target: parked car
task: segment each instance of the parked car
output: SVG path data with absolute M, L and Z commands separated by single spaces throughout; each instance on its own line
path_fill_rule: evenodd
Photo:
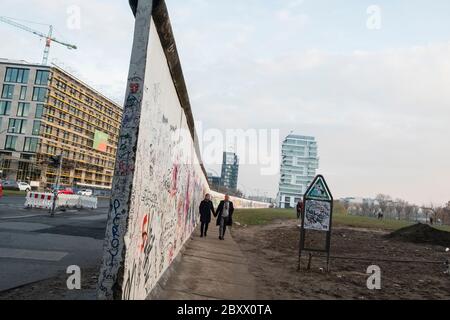
M 27 192 L 31 191 L 31 187 L 30 184 L 29 184 L 25 182 L 18 182 L 18 187 L 20 191 L 25 191 Z
M 93 191 L 89 189 L 82 189 L 84 190 L 80 190 L 78 193 L 78 195 L 87 196 L 91 197 L 92 195 L 93 197 Z
M 31 187 L 28 183 L 24 182 L 19 182 L 12 180 L 6 180 L 2 181 L 3 190 L 27 191 L 25 192 L 27 192 L 31 191 Z
M 3 189 L 6 190 L 19 190 L 17 182 L 13 180 L 3 180 L 2 183 Z
M 75 195 L 75 193 L 73 189 L 72 188 L 64 187 L 59 187 L 57 192 L 59 196 L 59 194 L 71 195 Z

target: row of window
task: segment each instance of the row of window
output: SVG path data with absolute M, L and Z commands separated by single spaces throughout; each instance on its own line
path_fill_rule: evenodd
M 87 148 L 85 147 L 93 148 L 93 137 L 90 139 L 85 138 L 69 132 L 63 130 L 56 127 L 52 127 L 51 125 L 47 125 L 43 127 L 43 133 L 53 136 L 55 136 L 59 139 L 64 143 L 76 146 L 82 148 Z M 115 148 L 107 146 L 106 153 L 110 154 L 110 156 L 115 153 Z
M 85 93 L 78 91 L 71 87 L 67 90 L 68 87 L 65 82 L 64 82 L 56 78 L 55 82 L 55 86 L 60 90 L 66 93 L 68 93 L 72 96 L 87 104 L 91 106 L 95 106 L 98 110 L 103 112 L 113 118 L 117 121 L 120 121 L 120 115 L 116 113 L 109 107 L 95 100 L 90 96 Z M 70 103 L 78 107 L 81 107 L 79 103 L 69 99 Z M 65 95 L 60 94 L 58 97 L 63 100 L 65 100 Z M 107 119 L 102 119 L 105 121 Z
M 21 83 L 25 84 L 28 83 L 30 69 L 14 68 L 6 68 L 6 71 L 4 81 L 11 83 Z M 47 70 L 37 70 L 34 84 L 39 85 L 48 85 L 48 81 L 51 73 Z
M 26 128 L 27 120 L 21 119 L 10 118 L 8 124 L 7 132 L 9 133 L 16 134 L 26 134 Z M 42 121 L 36 120 L 33 121 L 32 135 L 36 135 L 37 136 L 40 134 L 41 122 Z M 1 126 L 2 118 L 0 118 L 0 128 Z
M 47 88 L 39 87 L 34 87 L 33 90 L 32 101 L 45 102 L 45 100 L 47 96 L 48 90 Z M 8 84 L 4 84 L 3 86 L 1 98 L 4 99 L 13 99 L 14 95 L 15 85 Z M 19 98 L 21 100 L 25 100 L 26 98 L 27 87 L 23 86 L 21 86 Z
M 63 95 L 56 93 L 55 92 L 55 96 L 59 99 L 50 99 L 50 103 L 54 102 L 53 103 L 56 107 L 61 109 L 68 113 L 70 113 L 78 117 L 88 121 L 92 123 L 95 123 L 98 127 L 102 129 L 107 130 L 112 134 L 117 130 L 111 125 L 112 121 L 103 116 L 99 118 L 94 116 L 94 113 L 91 109 L 90 113 L 86 112 L 83 112 L 78 109 L 67 104 L 59 100 L 65 100 Z M 75 119 L 76 125 L 82 126 L 82 121 L 78 119 Z M 73 100 L 69 99 L 69 103 L 72 104 L 77 105 Z M 87 129 L 91 130 L 92 126 L 87 123 Z M 64 114 L 60 112 L 60 117 L 64 119 Z
M 30 103 L 27 103 L 19 102 L 17 106 L 17 110 L 16 115 L 22 117 L 27 117 L 29 116 L 30 108 Z M 7 116 L 11 115 L 11 109 L 12 105 L 11 101 L 0 101 L 0 115 L 3 116 Z M 36 104 L 35 115 L 36 118 L 41 119 L 43 115 L 44 111 L 44 104 Z
M 67 114 L 56 109 L 51 108 L 47 110 L 46 117 L 47 121 L 55 124 L 75 131 L 80 134 L 82 134 L 90 138 L 90 139 L 94 139 L 94 131 L 96 128 L 86 122 L 84 122 L 74 117 L 69 113 Z M 109 131 L 110 136 L 109 143 L 113 144 L 117 143 L 117 136 L 111 131 Z
M 93 165 L 97 165 L 99 166 L 113 168 L 114 166 L 113 162 L 83 154 L 82 153 L 64 150 L 63 154 L 66 159 L 77 160 L 88 162 Z M 45 147 L 44 145 L 44 148 L 47 154 L 58 154 L 60 150 L 53 146 L 48 145 Z
M 39 138 L 34 138 L 26 137 L 24 143 L 23 151 L 25 152 L 29 152 L 36 153 L 38 148 L 39 142 Z M 5 146 L 5 150 L 12 151 L 19 151 L 17 150 L 16 150 L 16 146 L 18 138 L 17 136 L 13 136 L 7 135 L 6 137 Z

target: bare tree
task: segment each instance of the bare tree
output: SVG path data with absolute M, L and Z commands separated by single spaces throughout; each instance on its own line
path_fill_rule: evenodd
M 376 197 L 376 201 L 378 202 L 378 205 L 384 215 L 386 215 L 389 207 L 389 204 L 392 203 L 392 198 L 388 195 L 380 194 Z
M 408 204 L 405 208 L 404 212 L 405 214 L 405 219 L 409 221 L 414 220 L 416 220 L 417 222 L 418 216 L 417 217 L 419 209 L 417 206 Z

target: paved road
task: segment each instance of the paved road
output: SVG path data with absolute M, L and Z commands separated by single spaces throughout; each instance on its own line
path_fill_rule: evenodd
M 0 198 L 0 292 L 9 289 L 65 274 L 68 266 L 77 265 L 82 268 L 93 268 L 99 265 L 101 257 L 109 200 L 103 199 L 99 201 L 99 208 L 95 210 L 69 210 L 65 212 L 59 212 L 54 218 L 50 217 L 48 211 L 44 210 L 24 209 L 24 197 L 15 197 L 11 196 Z

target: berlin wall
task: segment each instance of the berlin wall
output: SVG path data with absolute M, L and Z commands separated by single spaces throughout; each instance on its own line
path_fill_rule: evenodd
M 108 219 L 102 264 L 98 284 L 98 298 L 110 300 L 139 300 L 146 299 L 192 235 L 199 218 L 198 207 L 205 194 L 210 191 L 204 168 L 201 164 L 192 113 L 166 6 L 164 1 L 130 0 L 130 5 L 136 18 L 134 38 L 122 127 L 120 134 L 111 202 Z M 237 207 L 268 207 L 268 205 L 237 199 Z M 224 195 L 214 194 L 215 200 Z

